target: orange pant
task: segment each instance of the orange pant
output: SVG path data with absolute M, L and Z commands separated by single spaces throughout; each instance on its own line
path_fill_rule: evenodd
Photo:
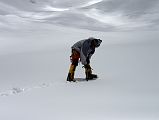
M 70 58 L 72 65 L 78 66 L 78 62 L 80 57 L 80 53 L 74 49 L 72 49 L 72 53 L 70 57 Z

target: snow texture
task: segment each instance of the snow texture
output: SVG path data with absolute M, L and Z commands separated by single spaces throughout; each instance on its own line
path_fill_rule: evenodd
M 106 33 L 102 32 L 95 32 L 84 30 L 68 28 L 57 26 L 52 26 L 45 24 L 40 24 L 34 23 L 31 27 L 19 30 L 2 30 L 0 37 L 1 41 L 0 62 L 0 113 L 0 119 L 11 120 L 36 120 L 34 119 L 43 120 L 45 119 L 50 120 L 54 119 L 59 120 L 63 119 L 68 120 L 99 120 L 97 119 L 103 120 L 107 119 L 112 120 L 159 120 L 159 90 L 158 86 L 159 82 L 159 58 L 158 53 L 159 49 L 158 32 L 113 32 Z M 66 78 L 70 63 L 69 58 L 70 52 L 70 48 L 74 42 L 89 36 L 100 37 L 103 41 L 102 45 L 98 48 L 91 60 L 91 64 L 93 69 L 93 72 L 98 74 L 99 78 L 96 80 L 85 82 L 66 83 Z M 75 76 L 77 78 L 85 78 L 84 71 L 81 64 L 79 64 Z
M 46 23 L 54 24 L 54 25 L 58 24 L 63 26 L 67 26 L 75 28 L 87 29 L 97 31 L 135 31 L 159 30 L 159 26 L 158 22 L 159 16 L 159 1 L 157 0 L 100 0 L 22 0 L 0 0 L 0 27 L 7 28 L 18 29 L 25 25 L 33 22 Z

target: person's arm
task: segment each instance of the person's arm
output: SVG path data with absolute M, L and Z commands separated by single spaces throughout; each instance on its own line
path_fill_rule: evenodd
M 94 54 L 95 50 L 92 50 L 92 51 L 88 53 L 86 60 L 87 64 L 90 64 L 90 60 L 92 55 Z

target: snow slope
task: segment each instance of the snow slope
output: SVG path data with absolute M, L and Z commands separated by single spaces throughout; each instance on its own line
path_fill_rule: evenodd
M 41 23 L 48 23 L 56 25 L 57 24 L 69 27 L 86 29 L 90 30 L 99 31 L 127 31 L 134 30 L 132 31 L 141 30 L 159 30 L 158 21 L 159 17 L 159 13 L 158 9 L 159 5 L 159 1 L 155 0 L 99 0 L 0 0 L 0 27 L 8 28 L 19 28 L 19 26 L 30 23 L 30 22 L 35 21 Z M 12 24 L 17 23 L 18 20 L 18 24 Z
M 15 30 L 7 29 L 1 29 L 0 36 L 0 114 L 0 119 L 3 120 L 73 120 L 150 120 L 159 120 L 159 87 L 158 89 L 159 81 L 159 59 L 158 50 L 159 52 L 158 32 L 111 32 L 94 32 L 86 30 L 68 28 L 41 23 L 32 23 L 30 26 Z M 95 54 L 92 58 L 92 64 L 93 72 L 99 74 L 99 79 L 93 81 L 72 83 L 66 83 L 66 78 L 70 62 L 69 63 L 70 48 L 72 44 L 77 41 L 89 37 L 89 36 L 100 37 L 103 41 L 101 47 L 97 49 Z M 80 63 L 75 74 L 76 78 L 84 77 L 84 71 Z

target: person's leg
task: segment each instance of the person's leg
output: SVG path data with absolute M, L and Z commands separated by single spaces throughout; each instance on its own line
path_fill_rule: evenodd
M 97 78 L 97 75 L 93 74 L 92 73 L 92 69 L 90 65 L 89 64 L 85 64 L 87 65 L 84 65 L 85 70 L 86 80 L 91 80 L 89 79 Z
M 77 51 L 73 50 L 72 51 L 72 55 L 70 56 L 71 62 L 71 63 L 68 75 L 67 80 L 68 81 L 75 81 L 74 78 L 74 77 L 76 66 L 78 66 L 78 61 L 80 57 L 80 55 Z
M 90 65 L 88 64 L 87 64 L 83 67 L 85 67 L 85 71 L 86 79 L 90 79 L 90 75 L 92 74 L 92 70 Z
M 74 75 L 76 67 L 75 65 L 71 64 L 70 67 L 67 79 L 67 81 L 74 81 Z

